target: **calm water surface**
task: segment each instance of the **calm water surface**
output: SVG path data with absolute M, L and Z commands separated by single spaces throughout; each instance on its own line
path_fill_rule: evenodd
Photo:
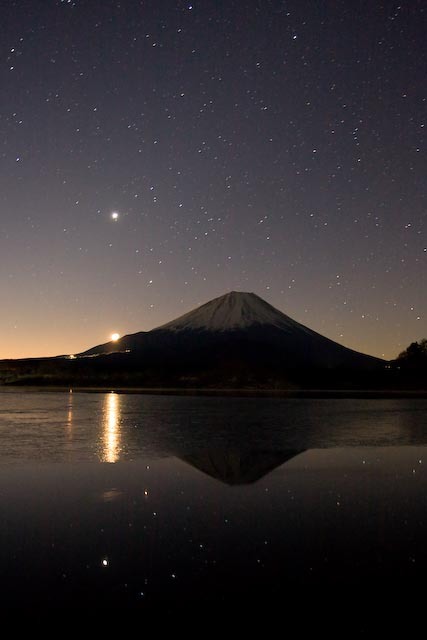
M 400 600 L 425 576 L 427 568 L 427 400 L 324 400 L 249 398 L 222 398 L 17 391 L 10 389 L 0 392 L 0 565 L 2 610 L 85 610 L 109 606 L 142 614 L 160 611 L 166 615 L 194 608 L 219 613 L 249 606 L 260 614 L 286 601 L 319 603 L 327 596 L 342 604 L 343 593 L 364 596 L 367 609 L 378 590 Z M 356 632 L 367 633 L 368 619 L 360 610 L 354 622 Z

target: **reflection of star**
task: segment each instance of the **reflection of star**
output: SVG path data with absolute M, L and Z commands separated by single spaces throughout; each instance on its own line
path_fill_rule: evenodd
M 119 218 L 119 214 L 118 212 L 114 212 L 111 214 L 111 218 L 115 221 L 117 222 Z

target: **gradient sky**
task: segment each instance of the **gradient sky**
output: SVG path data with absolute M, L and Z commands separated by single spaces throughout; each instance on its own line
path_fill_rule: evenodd
M 412 341 L 427 336 L 426 138 L 427 120 L 427 9 L 421 0 L 390 2 L 322 0 L 197 0 L 193 2 L 84 0 L 18 0 L 2 4 L 0 82 L 0 199 L 0 358 L 74 353 L 109 339 L 110 334 L 148 330 L 230 290 L 253 291 L 298 321 L 343 344 L 370 354 L 393 358 Z

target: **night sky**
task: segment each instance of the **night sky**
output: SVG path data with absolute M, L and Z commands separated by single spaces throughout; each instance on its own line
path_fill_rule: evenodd
M 374 355 L 393 358 L 411 342 L 427 336 L 427 182 L 426 143 L 427 117 L 427 9 L 423 1 L 257 0 L 133 1 L 91 0 L 19 0 L 2 3 L 0 81 L 0 277 L 1 311 L 0 358 L 74 353 L 103 342 L 115 331 L 123 334 L 150 329 L 230 290 L 253 291 L 294 319 L 343 344 Z

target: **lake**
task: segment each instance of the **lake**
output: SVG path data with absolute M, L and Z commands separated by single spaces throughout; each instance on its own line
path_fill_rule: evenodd
M 161 396 L 132 394 L 43 392 L 9 389 L 0 391 L 0 545 L 1 609 L 40 612 L 56 609 L 78 611 L 103 609 L 170 616 L 195 609 L 220 615 L 227 612 L 263 615 L 284 606 L 300 607 L 302 600 L 312 610 L 321 603 L 340 603 L 340 611 L 353 609 L 357 593 L 358 611 L 352 629 L 365 634 L 372 628 L 367 611 L 374 610 L 378 624 L 385 622 L 378 601 L 373 608 L 371 598 L 387 593 L 387 608 L 397 599 L 401 604 L 415 586 L 426 581 L 427 550 L 427 399 L 306 399 Z

